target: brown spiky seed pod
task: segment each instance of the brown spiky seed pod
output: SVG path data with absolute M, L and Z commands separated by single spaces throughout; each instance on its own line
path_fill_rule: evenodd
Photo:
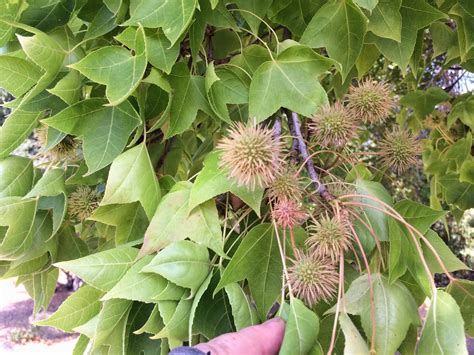
M 341 147 L 356 136 L 357 120 L 355 116 L 345 107 L 340 102 L 336 102 L 333 106 L 326 105 L 321 108 L 318 113 L 313 116 L 309 125 L 312 137 L 316 143 L 324 147 Z
M 295 258 L 293 261 L 293 265 L 288 268 L 288 275 L 289 281 L 293 294 L 298 298 L 302 300 L 310 307 L 322 300 L 328 302 L 333 298 L 336 292 L 339 279 L 337 271 L 335 266 L 330 259 L 320 257 L 316 255 L 306 254 L 302 251 L 297 249 L 295 252 Z
M 68 212 L 71 218 L 75 219 L 79 221 L 83 221 L 87 219 L 98 206 L 100 201 L 100 193 L 88 186 L 78 186 L 76 190 L 69 195 L 68 200 Z
M 220 166 L 225 169 L 229 177 L 236 180 L 239 185 L 243 185 L 254 190 L 256 186 L 261 187 L 268 187 L 275 179 L 281 170 L 282 162 L 281 154 L 282 150 L 282 144 L 279 139 L 275 138 L 273 129 L 253 124 L 249 121 L 246 125 L 242 123 L 237 123 L 230 127 L 227 135 L 218 143 L 217 147 L 221 152 Z
M 319 220 L 314 220 L 314 222 L 309 228 L 310 233 L 306 243 L 311 254 L 331 259 L 335 264 L 339 259 L 341 254 L 348 250 L 351 245 L 352 237 L 347 218 L 335 215 L 331 217 L 327 214 L 320 217 Z
M 291 229 L 304 222 L 307 217 L 307 213 L 305 212 L 304 207 L 301 203 L 294 200 L 288 199 L 280 199 L 276 201 L 272 210 L 272 217 L 275 222 L 279 227 Z
M 419 141 L 408 131 L 397 126 L 390 131 L 386 133 L 384 138 L 379 145 L 380 150 L 379 151 L 382 161 L 382 165 L 387 168 L 390 168 L 399 174 L 401 174 L 406 171 L 410 167 L 416 165 L 418 156 L 422 153 L 422 147 Z
M 297 201 L 301 201 L 303 196 L 304 191 L 301 179 L 296 173 L 295 171 L 289 170 L 278 175 L 268 188 L 267 192 L 267 196 L 271 201 L 282 200 L 288 200 L 292 199 Z
M 374 82 L 368 79 L 358 84 L 358 86 L 351 86 L 349 93 L 346 98 L 347 102 L 347 107 L 352 113 L 356 117 L 366 123 L 376 124 L 384 121 L 389 115 L 394 106 L 394 101 L 391 95 L 390 86 L 383 82 Z
M 44 153 L 54 160 L 60 161 L 70 159 L 76 158 L 79 145 L 78 141 L 74 139 L 74 137 L 70 135 L 66 135 L 60 142 L 53 147 Z M 36 136 L 41 147 L 44 148 L 47 143 L 47 127 L 43 126 L 36 130 Z

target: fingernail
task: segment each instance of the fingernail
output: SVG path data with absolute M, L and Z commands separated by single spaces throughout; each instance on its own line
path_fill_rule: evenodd
M 266 324 L 275 323 L 283 320 L 281 319 L 283 318 L 277 317 L 275 317 L 265 322 Z

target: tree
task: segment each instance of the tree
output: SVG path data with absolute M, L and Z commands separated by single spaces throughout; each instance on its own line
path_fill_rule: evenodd
M 449 272 L 468 268 L 456 258 L 430 226 L 450 212 L 457 218 L 474 205 L 472 139 L 474 100 L 471 94 L 455 95 L 464 73 L 474 68 L 474 8 L 470 0 L 333 0 L 329 1 L 237 0 L 127 0 L 4 0 L 0 5 L 0 85 L 16 98 L 5 106 L 13 110 L 0 129 L 0 256 L 2 277 L 18 277 L 35 301 L 35 313 L 49 305 L 60 269 L 76 274 L 84 283 L 50 318 L 36 323 L 81 333 L 74 353 L 141 354 L 163 353 L 184 343 L 191 344 L 265 320 L 276 313 L 288 321 L 281 354 L 340 353 L 467 354 L 464 332 L 474 336 L 472 310 L 473 282 L 457 280 Z M 429 206 L 408 199 L 398 200 L 386 188 L 415 171 L 422 171 L 429 187 Z M 14 151 L 32 132 L 43 147 L 32 159 L 14 155 Z M 446 289 L 437 289 L 433 274 L 446 273 L 451 283 Z M 428 297 L 431 306 L 422 324 L 416 308 Z

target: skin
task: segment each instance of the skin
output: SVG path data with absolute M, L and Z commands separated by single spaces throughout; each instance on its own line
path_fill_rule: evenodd
M 222 335 L 208 342 L 197 345 L 196 348 L 206 353 L 209 352 L 213 355 L 239 355 L 243 354 L 250 355 L 272 355 L 277 354 L 281 346 L 284 334 L 285 326 L 285 322 L 280 318 L 273 318 L 265 323 L 245 328 L 235 333 L 230 333 Z

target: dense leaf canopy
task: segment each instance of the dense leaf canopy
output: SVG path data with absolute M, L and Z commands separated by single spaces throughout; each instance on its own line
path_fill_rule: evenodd
M 17 278 L 35 300 L 35 312 L 48 307 L 61 269 L 80 277 L 82 284 L 51 317 L 36 323 L 80 334 L 74 354 L 165 354 L 174 347 L 193 344 L 279 316 L 288 321 L 280 354 L 334 353 L 365 354 L 467 354 L 465 333 L 474 336 L 474 283 L 455 279 L 448 273 L 468 268 L 430 227 L 449 213 L 459 220 L 474 204 L 474 160 L 473 156 L 474 96 L 458 89 L 474 66 L 474 1 L 470 0 L 6 0 L 0 1 L 0 86 L 16 97 L 5 105 L 12 111 L 0 128 L 0 275 Z M 421 173 L 424 197 L 401 198 L 393 188 L 402 180 Z M 22 156 L 19 147 L 27 138 L 37 140 L 42 148 L 33 156 Z M 434 273 L 447 273 L 451 284 L 444 290 L 436 289 Z M 418 307 L 428 299 L 430 305 L 424 320 L 418 316 Z M 267 175 L 255 177 L 253 187 L 240 183 L 256 171 Z

